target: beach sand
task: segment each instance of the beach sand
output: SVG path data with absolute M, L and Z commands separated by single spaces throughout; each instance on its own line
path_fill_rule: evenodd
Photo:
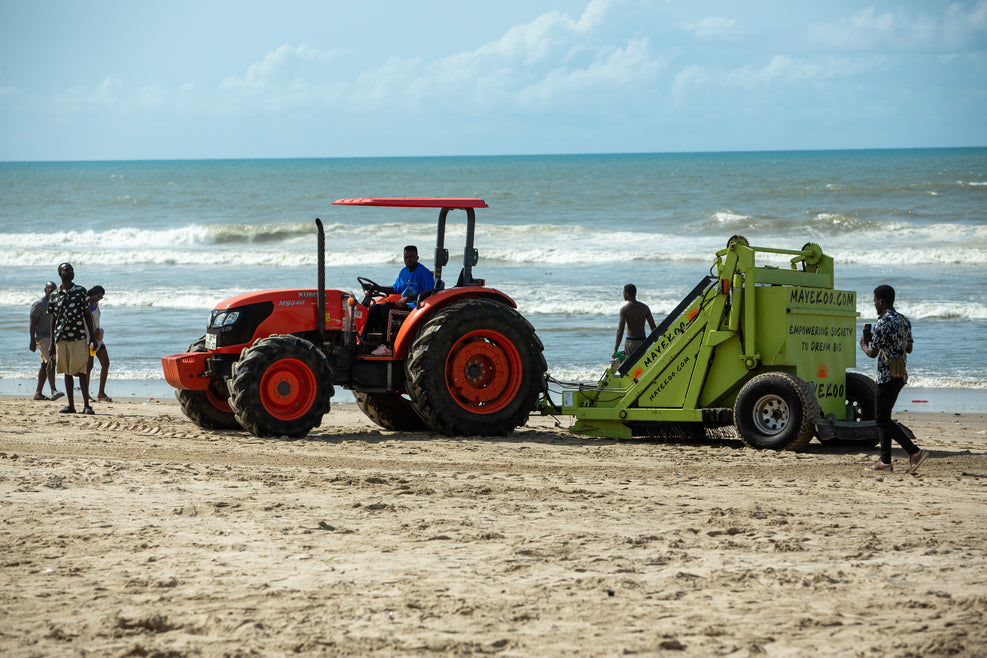
M 551 418 L 537 417 L 509 438 L 455 438 L 380 430 L 353 405 L 338 405 L 305 440 L 262 439 L 238 432 L 206 432 L 193 425 L 171 401 L 99 403 L 96 417 L 59 415 L 62 402 L 41 402 L 0 396 L 0 654 L 7 656 L 93 655 L 100 656 L 398 655 L 601 656 L 633 655 L 738 656 L 983 656 L 987 642 L 987 415 L 910 413 L 900 416 L 932 454 L 918 475 L 905 475 L 905 454 L 896 448 L 895 474 L 865 473 L 877 452 L 813 445 L 804 453 L 754 451 L 733 440 L 704 443 L 619 442 L 571 436 Z

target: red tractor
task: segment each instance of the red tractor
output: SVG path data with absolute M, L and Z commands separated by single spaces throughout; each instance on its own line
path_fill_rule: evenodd
M 391 430 L 430 430 L 449 435 L 505 435 L 525 423 L 543 391 L 546 366 L 542 344 L 530 323 L 517 310 L 514 300 L 472 275 L 479 256 L 474 246 L 475 209 L 489 207 L 480 198 L 375 198 L 335 200 L 334 205 L 439 208 L 434 270 L 435 287 L 419 295 L 414 309 L 386 307 L 386 323 L 367 323 L 371 306 L 400 299 L 369 279 L 357 277 L 366 295 L 359 303 L 350 292 L 325 288 L 325 239 L 321 221 L 317 219 L 319 260 L 317 289 L 270 290 L 240 295 L 219 303 L 212 312 L 205 335 L 190 345 L 187 352 L 161 358 L 166 379 L 174 388 L 185 415 L 205 429 L 245 429 L 256 435 L 301 437 L 321 424 L 337 384 L 352 391 L 360 408 L 378 425 Z M 466 210 L 467 226 L 463 265 L 454 286 L 446 287 L 441 276 L 449 256 L 444 244 L 446 219 L 451 210 Z M 388 357 L 370 354 L 382 342 L 391 347 Z

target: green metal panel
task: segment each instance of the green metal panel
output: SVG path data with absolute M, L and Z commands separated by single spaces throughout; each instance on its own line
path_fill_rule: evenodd
M 850 291 L 793 287 L 780 289 L 787 302 L 785 360 L 795 366 L 795 374 L 812 385 L 824 415 L 833 414 L 837 420 L 845 420 L 846 409 L 845 404 L 846 397 L 845 376 L 846 370 L 856 365 L 856 292 Z
M 563 391 L 562 413 L 577 417 L 572 432 L 616 438 L 630 437 L 630 422 L 702 422 L 702 408 L 731 407 L 742 384 L 762 371 L 790 371 L 809 383 L 816 392 L 823 414 L 845 419 L 845 370 L 855 365 L 856 293 L 833 289 L 833 260 L 813 244 L 799 251 L 750 247 L 741 238 L 716 254 L 715 271 L 720 282 L 704 291 L 650 346 L 642 357 L 619 372 L 608 368 L 597 385 Z M 755 267 L 755 253 L 760 251 L 792 255 L 791 268 Z
M 647 387 L 638 401 L 638 406 L 642 407 L 679 408 L 686 406 L 686 394 L 697 364 L 702 335 L 698 334 L 690 342 L 684 343 L 680 349 L 675 350 L 674 357 L 667 360 L 654 378 L 649 380 L 654 383 Z

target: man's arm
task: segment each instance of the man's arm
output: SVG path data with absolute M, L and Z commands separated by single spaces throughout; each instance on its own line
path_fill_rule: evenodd
M 32 352 L 36 351 L 36 331 L 40 317 L 32 313 L 30 317 L 29 331 L 30 335 L 30 339 L 29 348 Z
M 49 345 L 49 356 L 52 357 L 54 356 L 56 347 L 55 334 L 55 329 L 57 314 L 57 309 L 52 309 L 50 325 L 50 334 L 51 339 Z M 49 305 L 50 310 L 52 305 Z
M 615 346 L 613 352 L 614 357 L 619 350 L 621 341 L 623 337 L 626 321 L 626 307 L 620 309 L 618 329 L 617 329 Z
M 95 347 L 97 344 L 94 319 L 87 303 L 84 307 L 84 317 L 88 332 L 89 339 L 88 344 L 91 347 Z
M 651 313 L 650 308 L 646 308 L 646 319 L 652 332 L 656 329 L 656 324 Z
M 863 336 L 861 336 L 860 341 L 860 346 L 865 355 L 871 358 L 875 358 L 881 351 L 877 348 L 872 346 L 866 342 Z

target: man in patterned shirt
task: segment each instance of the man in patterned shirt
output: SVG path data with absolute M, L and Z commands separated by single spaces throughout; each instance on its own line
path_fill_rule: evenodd
M 860 341 L 861 350 L 870 358 L 878 357 L 878 370 L 875 420 L 878 426 L 881 445 L 881 459 L 866 469 L 878 471 L 893 471 L 891 460 L 891 441 L 892 437 L 909 455 L 909 466 L 906 472 L 913 474 L 928 456 L 928 452 L 917 447 L 908 435 L 891 418 L 893 408 L 900 392 L 907 381 L 907 375 L 902 367 L 901 375 L 897 377 L 892 373 L 891 362 L 896 359 L 907 359 L 906 354 L 912 353 L 913 343 L 910 321 L 894 309 L 895 291 L 890 285 L 880 285 L 874 291 L 874 302 L 878 317 L 871 336 L 863 335 Z
M 87 369 L 90 346 L 95 347 L 95 342 L 90 340 L 89 336 L 95 336 L 94 323 L 89 309 L 87 292 L 85 287 L 73 284 L 74 270 L 71 264 L 62 262 L 57 269 L 62 283 L 49 297 L 49 309 L 52 315 L 52 339 L 51 352 L 55 358 L 57 372 L 64 374 L 65 389 L 68 405 L 59 412 L 64 413 L 75 413 L 73 386 L 73 376 L 78 376 L 84 403 L 83 413 L 91 415 L 95 413 L 90 405 L 89 380 Z

